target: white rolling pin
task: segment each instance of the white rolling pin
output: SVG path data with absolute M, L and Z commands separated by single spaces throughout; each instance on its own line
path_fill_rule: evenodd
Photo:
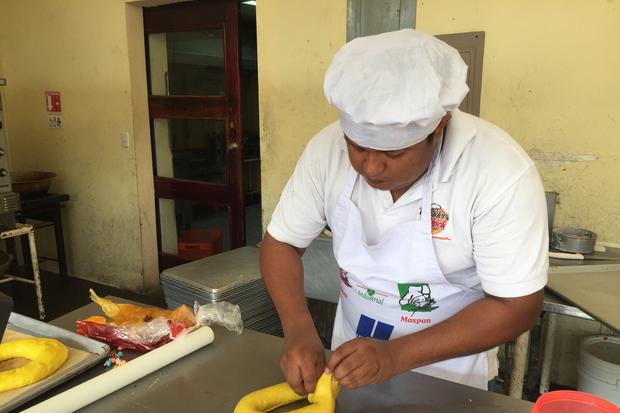
M 155 371 L 212 342 L 214 338 L 212 328 L 204 326 L 161 347 L 137 357 L 118 368 L 113 369 L 36 405 L 24 411 L 24 413 L 60 413 L 73 412 L 137 380 Z

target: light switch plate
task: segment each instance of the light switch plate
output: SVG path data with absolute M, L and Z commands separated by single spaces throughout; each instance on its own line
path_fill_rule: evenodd
M 124 132 L 122 133 L 121 134 L 121 147 L 124 148 L 129 148 L 130 144 L 129 139 L 129 134 L 128 132 Z

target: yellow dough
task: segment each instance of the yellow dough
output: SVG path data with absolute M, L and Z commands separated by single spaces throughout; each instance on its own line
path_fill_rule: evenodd
M 66 360 L 68 356 L 68 350 L 62 343 L 54 339 L 42 338 L 30 338 L 26 339 L 19 339 L 10 341 L 0 344 L 0 361 L 16 358 L 23 358 L 31 360 L 28 364 L 14 369 L 0 372 L 0 392 L 15 389 L 37 382 L 49 376 L 61 366 Z
M 285 382 L 252 392 L 243 397 L 238 403 L 233 413 L 261 413 L 268 412 L 279 407 L 305 398 L 305 396 L 300 396 Z M 331 374 L 323 374 L 319 379 L 316 386 L 315 392 L 308 395 L 308 400 L 311 404 L 295 410 L 290 411 L 290 413 L 333 413 L 335 409 L 335 404 L 336 398 L 339 392 L 339 385 L 337 381 L 332 378 Z

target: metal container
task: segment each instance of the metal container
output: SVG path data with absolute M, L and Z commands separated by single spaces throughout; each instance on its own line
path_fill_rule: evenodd
M 552 230 L 551 243 L 552 248 L 560 251 L 573 253 L 590 254 L 594 252 L 597 236 L 594 232 L 585 229 L 565 227 L 555 228 Z
M 548 224 L 549 236 L 551 240 L 551 233 L 553 228 L 555 212 L 556 205 L 558 201 L 558 192 L 545 192 L 546 201 L 548 216 Z

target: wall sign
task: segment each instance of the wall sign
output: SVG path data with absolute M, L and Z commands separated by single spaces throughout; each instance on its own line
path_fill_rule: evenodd
M 45 91 L 46 102 L 46 106 L 47 112 L 52 112 L 57 113 L 61 112 L 61 108 L 60 91 Z
M 60 91 L 45 91 L 45 98 L 46 110 L 48 113 L 48 128 L 62 128 L 62 121 Z

